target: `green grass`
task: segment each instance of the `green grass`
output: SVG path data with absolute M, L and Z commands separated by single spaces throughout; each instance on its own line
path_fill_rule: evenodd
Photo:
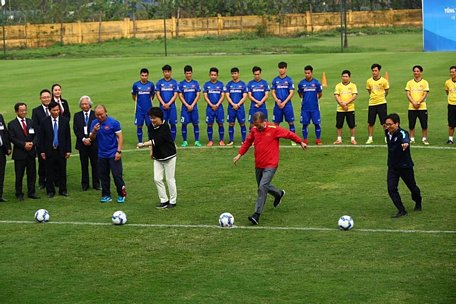
M 69 198 L 47 199 L 41 190 L 42 200 L 19 203 L 14 199 L 14 165 L 8 161 L 4 193 L 10 202 L 0 204 L 1 221 L 27 221 L 0 224 L 0 297 L 2 303 L 107 303 L 123 300 L 133 303 L 210 303 L 227 301 L 237 303 L 455 303 L 455 234 L 442 231 L 456 231 L 454 196 L 454 148 L 447 148 L 446 100 L 443 88 L 454 54 L 389 51 L 342 54 L 309 54 L 196 56 L 151 57 L 145 50 L 137 55 L 122 51 L 122 41 L 116 58 L 91 58 L 0 61 L 0 111 L 8 121 L 14 118 L 13 105 L 17 100 L 26 101 L 31 109 L 39 104 L 38 92 L 56 82 L 61 83 L 64 97 L 70 101 L 72 114 L 76 112 L 80 95 L 90 95 L 96 103 L 106 104 L 110 115 L 120 120 L 125 138 L 123 158 L 128 195 L 126 205 L 98 203 L 99 192 L 80 192 L 80 171 L 76 151 L 68 163 Z M 318 79 L 325 70 L 329 83 L 321 101 L 324 146 L 302 151 L 283 142 L 280 166 L 273 183 L 287 191 L 283 205 L 275 210 L 269 198 L 259 227 L 251 228 L 247 218 L 253 211 L 256 194 L 252 152 L 248 153 L 235 168 L 231 162 L 238 148 L 179 149 L 177 167 L 178 207 L 172 210 L 158 210 L 154 208 L 158 200 L 152 177 L 152 164 L 147 151 L 135 150 L 136 137 L 133 121 L 133 105 L 130 95 L 131 84 L 138 79 L 139 69 L 144 66 L 149 68 L 153 82 L 161 78 L 161 65 L 172 64 L 176 79 L 181 79 L 184 64 L 193 64 L 196 79 L 205 83 L 209 66 L 219 66 L 221 81 L 229 81 L 229 68 L 239 66 L 243 80 L 249 80 L 253 64 L 262 66 L 264 78 L 270 81 L 277 73 L 276 64 L 282 60 L 289 62 L 289 74 L 297 82 L 303 78 L 303 65 L 312 64 Z M 412 148 L 417 180 L 424 196 L 423 213 L 412 212 L 413 203 L 405 186 L 401 182 L 400 191 L 410 216 L 397 220 L 389 218 L 395 211 L 386 191 L 386 153 L 380 127 L 376 126 L 374 137 L 376 147 L 332 147 L 335 134 L 335 102 L 331 93 L 342 69 L 349 68 L 360 92 L 357 104 L 358 142 L 366 140 L 367 96 L 364 86 L 374 60 L 382 64 L 389 73 L 391 86 L 388 104 L 390 111 L 398 111 L 407 127 L 407 105 L 404 92 L 405 83 L 412 77 L 411 68 L 416 63 L 424 66 L 424 78 L 430 82 L 429 113 L 429 147 L 418 146 Z M 233 212 L 237 229 L 215 228 L 220 213 L 225 211 Z M 348 233 L 336 230 L 337 219 L 344 214 L 350 214 L 355 220 L 355 228 Z M 30 223 L 37 208 L 47 208 L 51 214 L 51 223 L 42 225 Z M 120 227 L 110 225 L 110 215 L 120 208 L 128 214 L 128 223 Z M 201 140 L 205 144 L 204 102 L 200 101 Z M 294 97 L 295 111 L 299 114 L 299 99 Z M 176 143 L 181 144 L 180 125 Z M 190 128 L 189 140 L 193 143 L 193 135 Z M 288 44 L 299 44 L 294 38 Z M 397 34 L 390 41 L 399 41 Z M 312 126 L 309 138 L 314 138 Z M 240 135 L 236 128 L 236 143 Z M 175 225 L 193 225 L 187 228 Z M 344 129 L 345 140 L 349 133 Z

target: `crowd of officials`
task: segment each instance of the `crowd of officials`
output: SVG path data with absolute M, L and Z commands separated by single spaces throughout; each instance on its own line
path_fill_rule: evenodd
M 277 126 L 285 120 L 291 133 L 295 133 L 295 118 L 292 102 L 295 91 L 294 80 L 287 75 L 287 62 L 279 62 L 277 75 L 270 84 L 262 78 L 260 66 L 252 67 L 253 79 L 247 84 L 240 79 L 239 68 L 231 68 L 231 81 L 225 84 L 218 80 L 218 68 L 212 67 L 209 71 L 209 80 L 201 87 L 193 77 L 192 66 L 184 66 L 184 81 L 178 82 L 172 78 L 172 68 L 168 64 L 162 67 L 163 77 L 154 85 L 148 78 L 150 73 L 146 68 L 140 69 L 140 79 L 132 85 L 132 96 L 135 106 L 135 122 L 139 148 L 151 145 L 151 157 L 159 163 L 173 159 L 171 167 L 164 166 L 162 171 L 154 172 L 160 177 L 154 179 L 159 193 L 161 208 L 170 208 L 176 204 L 174 173 L 176 150 L 168 148 L 176 139 L 178 116 L 176 102 L 178 98 L 182 104 L 180 116 L 182 139 L 182 147 L 188 146 L 187 126 L 192 123 L 194 134 L 194 145 L 200 148 L 198 103 L 201 93 L 206 104 L 207 146 L 214 145 L 214 122 L 218 127 L 218 145 L 234 145 L 235 124 L 237 120 L 241 131 L 241 144 L 245 144 L 248 132 L 245 122 L 249 121 L 249 129 L 262 130 L 271 125 Z M 45 189 L 49 198 L 55 197 L 57 187 L 59 195 L 68 196 L 66 177 L 66 162 L 71 154 L 70 104 L 62 97 L 61 85 L 55 83 L 50 90 L 44 89 L 40 92 L 41 105 L 33 108 L 31 118 L 27 117 L 28 105 L 20 101 L 13 106 L 17 117 L 7 124 L 0 113 L 0 202 L 7 201 L 3 196 L 3 185 L 7 155 L 12 154 L 15 173 L 15 196 L 20 201 L 24 200 L 23 177 L 27 176 L 27 196 L 32 199 L 38 199 L 35 188 L 37 178 L 39 189 Z M 125 202 L 126 190 L 122 175 L 122 165 L 121 158 L 123 139 L 119 121 L 107 115 L 107 110 L 102 104 L 92 109 L 93 104 L 89 96 L 82 96 L 79 101 L 80 111 L 73 116 L 73 131 L 76 136 L 76 148 L 79 152 L 81 167 L 81 189 L 86 192 L 90 187 L 102 191 L 100 202 L 112 201 L 110 186 L 111 173 L 118 193 L 117 203 Z M 308 142 L 308 127 L 311 122 L 315 128 L 315 143 L 321 146 L 321 118 L 319 104 L 323 91 L 321 83 L 313 77 L 313 67 L 308 65 L 304 67 L 304 78 L 297 84 L 297 91 L 301 99 L 300 122 L 302 126 L 302 141 L 288 132 L 285 137 L 292 139 L 292 145 L 302 144 L 304 149 Z M 429 83 L 422 78 L 423 67 L 417 65 L 412 67 L 413 79 L 407 82 L 405 89 L 408 102 L 409 144 L 415 143 L 415 121 L 420 120 L 423 145 L 429 145 L 427 136 L 428 116 L 426 98 L 429 92 Z M 348 69 L 341 72 L 341 82 L 335 86 L 334 97 L 337 104 L 336 119 L 337 137 L 333 144 L 342 144 L 342 130 L 345 120 L 350 130 L 350 143 L 356 145 L 355 101 L 358 95 L 357 86 L 350 81 L 351 73 Z M 372 77 L 367 80 L 366 87 L 369 94 L 368 121 L 368 137 L 366 144 L 373 144 L 373 131 L 377 116 L 381 124 L 388 130 L 385 122 L 388 116 L 386 99 L 389 89 L 388 80 L 381 76 L 381 65 L 375 64 L 371 65 Z M 448 96 L 448 144 L 454 144 L 454 129 L 456 125 L 456 66 L 450 66 L 450 78 L 445 83 L 444 88 Z M 157 137 L 169 133 L 167 153 L 164 159 L 157 159 L 154 155 L 154 130 Z M 266 104 L 270 93 L 274 102 L 271 124 L 265 125 L 269 120 Z M 163 171 L 172 182 L 168 184 L 171 202 L 166 194 L 163 182 L 164 178 Z M 275 199 L 278 203 L 285 192 L 271 187 Z M 261 211 L 267 191 L 262 194 L 257 203 L 257 211 Z M 143 142 L 143 127 L 146 123 L 149 141 Z M 228 123 L 229 141 L 225 143 L 225 116 Z M 260 212 L 248 219 L 257 224 Z M 151 108 L 154 97 L 158 101 L 159 107 Z M 166 123 L 166 131 L 158 131 L 158 127 Z M 247 114 L 244 104 L 250 100 L 250 107 Z M 240 152 L 241 156 L 249 149 L 246 145 Z M 226 99 L 227 103 L 226 117 L 223 103 Z M 249 145 L 255 144 L 252 136 L 249 140 Z M 393 124 L 398 123 L 398 119 L 393 115 Z M 151 118 L 156 119 L 158 125 L 151 122 Z M 267 174 L 270 183 L 273 174 Z M 38 172 L 36 172 L 36 159 L 38 159 Z M 164 151 L 156 150 L 159 154 Z

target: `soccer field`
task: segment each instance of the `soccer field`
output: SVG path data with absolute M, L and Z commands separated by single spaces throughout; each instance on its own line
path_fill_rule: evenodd
M 96 104 L 105 104 L 110 115 L 120 120 L 125 138 L 123 157 L 128 196 L 126 205 L 98 203 L 99 192 L 80 192 L 80 168 L 76 150 L 68 163 L 68 198 L 45 199 L 45 192 L 40 190 L 41 200 L 18 203 L 14 198 L 14 170 L 12 161 L 8 161 L 4 195 L 10 202 L 0 204 L 0 299 L 2 303 L 108 303 L 122 300 L 133 303 L 210 303 L 227 301 L 235 303 L 451 303 L 456 301 L 455 256 L 456 237 L 454 183 L 456 177 L 454 161 L 455 148 L 447 147 L 446 104 L 443 83 L 449 78 L 448 67 L 454 64 L 454 53 L 377 53 L 274 55 L 103 58 L 6 61 L 0 63 L 0 111 L 8 122 L 14 118 L 13 104 L 24 100 L 31 109 L 39 104 L 39 91 L 58 81 L 62 86 L 63 97 L 70 101 L 71 112 L 76 113 L 79 96 L 90 95 Z M 256 65 L 263 67 L 263 77 L 269 81 L 277 74 L 277 62 L 287 60 L 289 75 L 298 83 L 303 77 L 303 66 L 311 64 L 318 80 L 325 71 L 329 83 L 321 99 L 323 147 L 311 147 L 305 152 L 282 141 L 281 162 L 273 183 L 287 191 L 283 205 L 276 209 L 268 201 L 259 227 L 251 227 L 247 219 L 253 210 L 256 194 L 252 152 L 248 153 L 235 168 L 231 162 L 238 148 L 179 148 L 177 166 L 178 207 L 171 210 L 155 210 L 158 199 L 152 176 L 152 164 L 147 151 L 135 150 L 136 136 L 133 120 L 134 108 L 130 93 L 132 83 L 139 79 L 139 68 L 148 66 L 154 83 L 161 78 L 161 65 L 172 64 L 174 77 L 180 81 L 183 77 L 183 65 L 192 64 L 195 78 L 202 83 L 207 81 L 209 68 L 216 65 L 220 70 L 220 80 L 227 83 L 231 66 L 239 66 L 243 81 L 251 80 L 251 66 Z M 342 69 L 349 69 L 360 93 L 357 102 L 358 143 L 363 143 L 367 137 L 367 94 L 364 83 L 370 75 L 370 64 L 379 62 L 390 77 L 389 110 L 400 113 L 406 128 L 407 104 L 404 91 L 405 84 L 412 76 L 411 67 L 417 63 L 424 67 L 423 78 L 429 80 L 431 91 L 428 101 L 430 148 L 418 144 L 412 148 L 417 180 L 423 194 L 423 212 L 416 213 L 405 185 L 400 184 L 400 191 L 410 215 L 397 220 L 389 217 L 396 212 L 386 192 L 386 151 L 380 126 L 376 125 L 373 146 L 332 146 L 335 135 L 335 103 L 332 92 Z M 226 211 L 233 213 L 237 228 L 224 229 L 216 227 L 219 214 Z M 350 214 L 355 220 L 354 229 L 347 232 L 337 231 L 337 219 L 344 214 Z M 33 224 L 33 213 L 40 208 L 46 208 L 52 214 L 49 224 Z M 123 226 L 111 226 L 111 214 L 119 208 L 128 214 L 128 223 Z M 204 119 L 205 103 L 200 99 L 200 126 L 202 144 L 207 142 Z M 295 113 L 299 113 L 299 98 L 293 98 Z M 176 143 L 181 144 L 180 124 Z M 241 137 L 236 128 L 236 142 Z M 309 138 L 314 139 L 311 125 Z M 194 139 L 190 126 L 189 139 Z M 422 135 L 417 127 L 417 137 Z

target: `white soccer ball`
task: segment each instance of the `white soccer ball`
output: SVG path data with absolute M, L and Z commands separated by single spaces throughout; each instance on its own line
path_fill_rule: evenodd
M 340 217 L 338 221 L 338 226 L 340 230 L 349 230 L 353 228 L 354 224 L 354 220 L 350 217 L 352 216 L 344 215 Z
M 50 218 L 50 216 L 49 212 L 45 209 L 40 209 L 35 212 L 34 218 L 36 222 L 41 223 L 48 222 Z
M 219 225 L 222 227 L 232 227 L 234 224 L 234 217 L 231 213 L 227 212 L 225 212 L 221 214 L 219 218 Z
M 112 223 L 116 225 L 122 225 L 126 223 L 127 221 L 127 215 L 122 211 L 117 211 L 113 213 L 112 218 Z

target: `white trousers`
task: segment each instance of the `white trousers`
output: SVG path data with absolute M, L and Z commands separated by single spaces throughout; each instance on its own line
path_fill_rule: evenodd
M 174 157 L 168 160 L 162 161 L 154 160 L 154 181 L 157 188 L 159 198 L 161 203 L 169 202 L 171 204 L 176 204 L 177 196 L 177 191 L 175 178 L 176 158 L 178 157 Z M 166 191 L 165 182 L 164 184 L 165 178 L 169 193 L 169 198 Z

